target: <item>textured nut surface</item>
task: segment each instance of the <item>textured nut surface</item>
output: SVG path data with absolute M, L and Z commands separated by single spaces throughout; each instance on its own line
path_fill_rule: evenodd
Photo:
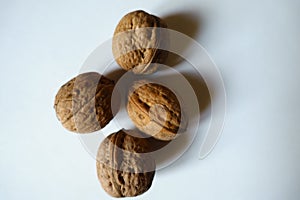
M 87 133 L 96 131 L 102 128 L 109 123 L 113 116 L 111 109 L 111 97 L 114 86 L 114 82 L 103 76 L 95 72 L 90 72 L 81 74 L 74 78 L 69 81 L 60 88 L 55 98 L 54 109 L 55 107 L 56 114 L 59 120 L 65 128 L 71 131 L 79 133 Z
M 169 141 L 176 137 L 180 127 L 181 117 L 181 110 L 179 102 L 175 94 L 169 89 L 161 85 L 154 83 L 150 83 L 144 80 L 135 82 L 130 90 L 128 97 L 127 110 L 129 116 L 139 130 L 160 140 Z
M 112 134 L 103 140 L 99 148 L 97 156 L 97 163 L 96 165 L 98 178 L 105 191 L 112 196 L 117 197 L 126 197 L 139 195 L 147 191 L 151 186 L 155 171 L 155 161 L 148 153 L 148 144 L 146 139 L 135 137 L 126 133 L 122 129 L 118 132 Z
M 121 19 L 116 28 L 114 34 L 112 46 L 113 54 L 118 64 L 124 69 L 128 71 L 132 69 L 133 72 L 137 74 L 146 74 L 151 73 L 155 71 L 158 65 L 157 63 L 162 63 L 166 60 L 168 53 L 167 51 L 161 50 L 168 45 L 168 37 L 167 30 L 161 28 L 167 28 L 167 25 L 159 18 L 153 15 L 147 13 L 141 10 L 139 10 L 127 14 Z

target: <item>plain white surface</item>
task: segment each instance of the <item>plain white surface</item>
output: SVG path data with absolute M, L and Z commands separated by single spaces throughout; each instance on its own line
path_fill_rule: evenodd
M 84 149 L 76 136 L 63 129 L 56 118 L 53 106 L 54 97 L 59 87 L 65 82 L 77 74 L 84 60 L 100 43 L 111 37 L 116 23 L 125 13 L 137 9 L 143 9 L 162 17 L 178 15 L 187 26 L 178 25 L 177 29 L 181 29 L 204 46 L 218 65 L 224 79 L 227 95 L 227 117 L 222 137 L 211 155 L 204 160 L 197 160 L 199 143 L 197 139 L 185 155 L 171 166 L 156 173 L 153 185 L 149 191 L 135 199 L 202 199 L 209 200 L 228 199 L 297 200 L 300 196 L 300 133 L 299 117 L 300 111 L 299 76 L 300 55 L 300 30 L 299 1 L 288 0 L 268 1 L 209 0 L 194 1 L 190 0 L 146 1 L 56 1 L 14 1 L 0 1 L 0 22 L 1 94 L 0 102 L 1 116 L 0 165 L 0 199 L 111 199 L 101 188 L 96 176 L 95 161 Z

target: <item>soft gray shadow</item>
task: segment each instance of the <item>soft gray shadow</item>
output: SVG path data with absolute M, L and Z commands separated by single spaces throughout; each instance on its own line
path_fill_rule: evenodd
M 114 118 L 120 110 L 121 109 L 121 97 L 119 92 L 118 91 L 114 91 L 112 96 L 111 103 L 111 107 Z M 118 68 L 111 71 L 107 72 L 104 71 L 103 75 L 108 78 L 114 81 L 115 83 L 116 84 L 121 77 L 127 72 L 119 67 Z
M 168 28 L 178 31 L 187 35 L 193 38 L 194 38 L 197 33 L 198 33 L 201 23 L 198 15 L 194 13 L 190 12 L 180 12 L 182 13 L 177 13 L 170 15 L 162 17 L 165 22 L 167 23 L 168 27 Z
M 201 74 L 192 74 L 182 73 L 183 76 L 188 80 L 192 87 L 197 97 L 197 98 L 199 105 L 201 116 L 200 120 L 207 116 L 203 115 L 208 108 L 210 107 L 211 103 L 211 95 L 207 86 L 204 80 L 200 75 Z
M 126 72 L 126 71 L 122 69 L 118 66 L 118 69 L 116 69 L 112 71 L 106 73 L 105 71 L 103 75 L 110 79 L 115 81 L 115 84 Z
M 198 15 L 198 14 L 191 12 L 180 12 L 182 13 L 177 13 L 163 17 L 163 19 L 167 24 L 169 29 L 171 29 L 182 33 L 194 39 L 195 37 L 198 33 L 201 25 L 201 21 Z M 168 65 L 169 67 L 174 66 L 182 61 L 181 57 L 171 52 L 170 51 L 167 59 L 164 64 Z M 181 52 L 188 48 L 188 44 L 184 44 L 179 51 Z

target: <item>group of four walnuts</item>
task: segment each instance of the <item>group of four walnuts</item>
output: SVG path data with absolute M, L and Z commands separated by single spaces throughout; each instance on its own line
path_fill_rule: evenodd
M 97 172 L 100 183 L 106 192 L 112 196 L 117 197 L 121 197 L 136 196 L 142 194 L 150 188 L 154 176 L 156 165 L 151 152 L 157 150 L 153 143 L 155 140 L 160 141 L 171 141 L 176 137 L 180 127 L 182 114 L 179 102 L 174 93 L 169 89 L 162 85 L 145 80 L 134 81 L 128 92 L 127 107 L 127 113 L 135 125 L 141 132 L 125 130 L 123 129 L 106 137 L 100 145 L 97 156 Z M 94 72 L 87 72 L 79 75 L 69 81 L 60 88 L 55 98 L 55 103 L 54 107 L 59 120 L 65 128 L 73 132 L 80 133 L 90 133 L 99 130 L 108 124 L 113 117 L 111 102 L 112 95 L 115 85 L 113 81 L 98 73 Z M 126 71 L 131 71 L 135 74 L 147 74 L 152 73 L 157 70 L 158 63 L 162 63 L 167 59 L 168 51 L 164 50 L 169 41 L 168 36 L 164 30 L 168 26 L 159 18 L 140 10 L 129 13 L 122 18 L 115 29 L 112 46 L 112 51 L 117 63 Z

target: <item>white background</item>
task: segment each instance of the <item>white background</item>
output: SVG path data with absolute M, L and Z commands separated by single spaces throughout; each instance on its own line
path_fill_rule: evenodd
M 61 85 L 77 74 L 82 64 L 89 54 L 102 42 L 110 38 L 119 19 L 128 12 L 137 9 L 143 9 L 163 18 L 167 16 L 177 16 L 178 24 L 175 28 L 191 36 L 206 48 L 218 66 L 224 79 L 227 95 L 227 116 L 222 137 L 212 153 L 205 160 L 198 160 L 199 144 L 198 139 L 185 154 L 171 166 L 157 172 L 151 189 L 135 199 L 167 199 L 244 200 L 260 199 L 265 200 L 296 200 L 300 198 L 300 125 L 299 121 L 300 107 L 299 79 L 300 71 L 300 0 L 255 0 L 251 1 L 241 0 L 206 0 L 194 1 L 190 0 L 142 1 L 138 0 L 122 1 L 102 1 L 88 0 L 52 1 L 16 0 L 14 1 L 0 1 L 0 56 L 1 60 L 0 99 L 1 118 L 0 163 L 0 198 L 8 200 L 14 199 L 73 199 L 111 199 L 101 188 L 96 176 L 95 160 L 85 151 L 76 135 L 64 130 L 56 118 L 53 106 L 55 94 Z

